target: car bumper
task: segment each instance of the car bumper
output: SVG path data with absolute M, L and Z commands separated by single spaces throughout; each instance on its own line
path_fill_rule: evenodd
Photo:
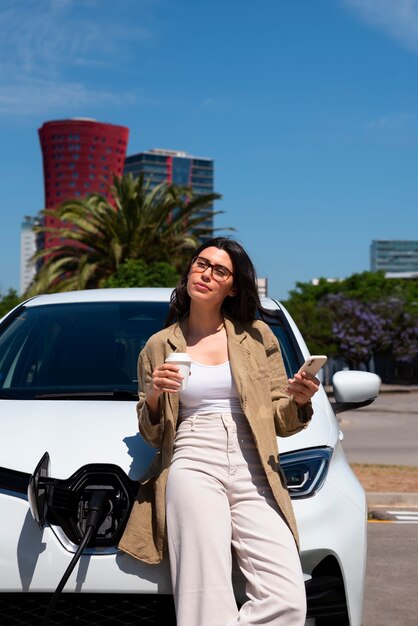
M 293 501 L 301 539 L 301 560 L 306 584 L 309 617 L 338 617 L 341 624 L 348 612 L 350 626 L 361 626 L 366 552 L 366 504 L 364 491 L 351 471 L 339 446 L 333 454 L 325 484 L 313 497 Z M 54 591 L 74 555 L 67 550 L 52 528 L 46 527 L 42 533 L 33 519 L 25 495 L 0 493 L 0 518 L 2 522 L 2 532 L 0 538 L 0 594 L 5 597 L 17 592 L 23 601 L 23 594 L 40 594 L 38 601 L 46 603 L 50 593 Z M 140 601 L 147 602 L 146 597 L 158 594 L 170 596 L 171 586 L 167 560 L 157 566 L 144 564 L 119 551 L 103 549 L 100 553 L 84 554 L 66 584 L 65 592 L 83 592 L 87 599 L 90 594 L 130 594 L 141 596 Z

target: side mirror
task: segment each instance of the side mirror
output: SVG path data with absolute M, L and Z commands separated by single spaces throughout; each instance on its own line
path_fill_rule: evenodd
M 353 370 L 340 371 L 335 373 L 332 380 L 335 402 L 333 406 L 335 413 L 339 413 L 369 405 L 376 399 L 379 393 L 381 384 L 381 380 L 379 376 L 373 373 Z

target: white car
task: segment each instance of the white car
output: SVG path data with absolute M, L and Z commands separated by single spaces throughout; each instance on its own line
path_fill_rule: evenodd
M 150 335 L 163 327 L 172 289 L 143 289 L 91 290 L 39 296 L 22 303 L 0 321 L 0 400 L 1 422 L 0 459 L 0 624 L 37 624 L 41 623 L 72 624 L 79 618 L 85 624 L 175 624 L 168 564 L 145 565 L 116 549 L 137 490 L 137 482 L 150 463 L 155 452 L 138 434 L 135 405 L 137 396 L 137 355 Z M 301 555 L 308 601 L 308 625 L 361 626 L 365 572 L 367 511 L 364 490 L 352 472 L 343 451 L 336 413 L 372 402 L 379 392 L 380 379 L 371 373 L 347 371 L 334 375 L 335 402 L 332 407 L 322 386 L 313 399 L 314 415 L 308 429 L 279 441 L 280 459 L 294 506 L 301 538 Z M 303 338 L 285 309 L 277 301 L 265 298 L 262 305 L 271 312 L 270 326 L 278 337 L 289 376 L 294 373 L 309 354 Z M 237 602 L 242 600 L 241 581 L 236 577 Z

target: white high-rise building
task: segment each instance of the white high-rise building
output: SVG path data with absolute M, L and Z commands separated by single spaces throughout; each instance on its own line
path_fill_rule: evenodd
M 258 293 L 260 297 L 266 297 L 268 296 L 267 277 L 258 277 L 257 280 Z
M 34 278 L 36 271 L 35 265 L 29 262 L 32 256 L 36 251 L 36 235 L 33 230 L 34 226 L 39 225 L 40 219 L 29 216 L 25 216 L 21 225 L 20 248 L 20 294 L 24 293 Z

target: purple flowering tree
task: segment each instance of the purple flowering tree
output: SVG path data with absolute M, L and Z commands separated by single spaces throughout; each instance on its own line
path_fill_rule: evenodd
M 381 300 L 373 304 L 373 310 L 384 319 L 385 324 L 384 331 L 384 336 L 381 347 L 383 352 L 391 353 L 398 361 L 411 362 L 418 357 L 418 320 L 407 311 L 405 300 L 398 298 L 392 298 Z
M 374 357 L 373 370 L 378 366 L 381 373 L 386 375 L 388 381 L 396 378 L 418 382 L 418 280 L 387 279 L 383 272 L 364 272 L 360 274 L 355 274 L 337 283 L 320 280 L 317 286 L 307 283 L 297 283 L 296 289 L 290 292 L 290 299 L 284 304 L 294 318 L 306 339 L 312 353 L 325 353 L 331 356 L 342 357 L 351 368 L 372 368 L 371 358 Z
M 323 302 L 331 310 L 333 317 L 332 329 L 337 347 L 338 355 L 346 360 L 350 368 L 355 369 L 368 368 L 368 364 L 375 351 L 381 348 L 387 340 L 385 320 L 368 305 L 362 302 L 347 298 L 343 293 L 328 295 Z
M 337 355 L 345 359 L 351 369 L 368 368 L 369 360 L 377 353 L 392 355 L 398 361 L 411 362 L 418 358 L 418 320 L 406 310 L 406 304 L 403 299 L 395 298 L 383 299 L 369 303 L 347 298 L 343 293 L 327 295 L 321 302 L 322 306 L 326 306 L 332 315 L 332 330 L 337 348 Z

